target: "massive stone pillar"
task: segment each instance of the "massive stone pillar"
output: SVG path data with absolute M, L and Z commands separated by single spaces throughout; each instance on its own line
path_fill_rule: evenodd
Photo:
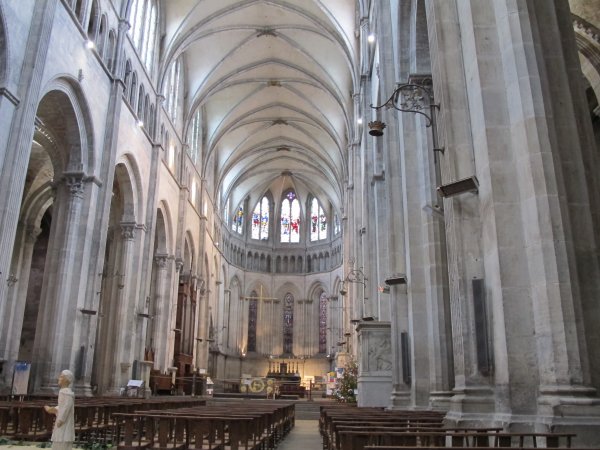
M 19 357 L 19 351 L 21 344 L 21 337 L 26 306 L 33 251 L 38 237 L 42 230 L 36 226 L 22 224 L 17 235 L 11 272 L 8 278 L 7 301 L 0 310 L 0 317 L 4 325 L 1 330 L 0 337 L 0 360 L 2 360 L 2 378 L 5 386 L 10 386 L 14 363 Z
M 592 349 L 598 341 L 599 297 L 598 255 L 591 213 L 583 147 L 591 142 L 584 112 L 572 26 L 567 2 L 488 1 L 476 2 L 428 1 L 428 15 L 434 82 L 440 103 L 440 132 L 445 148 L 442 183 L 476 174 L 479 181 L 478 197 L 468 193 L 444 200 L 448 243 L 456 384 L 450 417 L 463 422 L 481 419 L 506 423 L 511 427 L 577 431 L 579 443 L 598 443 L 599 407 L 592 384 L 597 388 L 598 357 Z
M 73 346 L 79 347 L 79 338 L 75 331 L 80 329 L 73 325 L 83 318 L 77 308 L 81 269 L 82 243 L 85 237 L 80 234 L 86 184 L 84 174 L 79 172 L 66 173 L 62 183 L 57 185 L 50 241 L 44 274 L 44 286 L 37 323 L 34 350 L 34 360 L 36 364 L 34 372 L 37 376 L 35 382 L 36 388 L 47 388 L 56 384 L 56 375 L 66 368 L 72 368 Z
M 473 191 L 465 193 L 444 199 L 443 207 L 445 220 L 448 263 L 450 305 L 452 319 L 452 331 L 455 383 L 452 409 L 463 414 L 473 414 L 492 413 L 495 408 L 489 368 L 478 365 L 477 342 L 475 332 L 473 280 L 483 280 L 485 276 L 482 254 L 481 200 Z M 466 78 L 466 64 L 470 64 L 471 55 L 464 55 L 465 39 L 461 33 L 462 7 L 480 9 L 480 3 L 451 1 L 427 1 L 427 15 L 432 73 L 436 103 L 440 103 L 437 127 L 440 146 L 445 148 L 444 154 L 440 155 L 441 163 L 440 184 L 446 184 L 475 175 L 474 145 L 472 131 L 469 127 L 473 119 L 470 115 L 469 105 L 470 97 L 469 92 L 477 89 Z M 485 339 L 479 343 L 481 347 L 488 347 Z
M 118 316 L 115 322 L 115 331 L 112 338 L 116 344 L 115 349 L 116 370 L 112 379 L 113 384 L 108 389 L 116 393 L 120 387 L 125 386 L 132 375 L 131 371 L 133 360 L 131 352 L 136 339 L 135 328 L 132 323 L 138 319 L 134 315 L 135 302 L 130 296 L 133 292 L 132 281 L 135 277 L 132 269 L 136 245 L 136 224 L 132 222 L 121 222 L 121 235 L 120 250 L 117 273 L 118 273 L 116 296 L 113 305 Z
M 32 25 L 27 33 L 25 55 L 21 67 L 13 67 L 22 74 L 18 77 L 19 85 L 10 90 L 1 88 L 0 113 L 2 117 L 10 120 L 4 121 L 8 135 L 0 134 L 0 141 L 3 145 L 0 151 L 0 271 L 2 278 L 0 284 L 0 304 L 7 301 L 8 278 L 18 222 L 18 218 L 31 147 L 35 117 L 40 96 L 42 80 L 56 8 L 59 0 L 44 0 L 36 3 L 31 20 Z M 9 113 L 13 106 L 16 108 L 13 115 Z
M 154 259 L 155 263 L 155 272 L 154 297 L 153 302 L 154 310 L 150 312 L 150 318 L 153 322 L 152 347 L 154 350 L 154 369 L 159 370 L 164 373 L 168 367 L 172 366 L 172 360 L 167 359 L 167 347 L 165 344 L 168 340 L 168 334 L 171 311 L 171 302 L 170 295 L 171 291 L 168 274 L 170 270 L 174 270 L 173 264 L 168 255 L 162 254 L 157 254 Z

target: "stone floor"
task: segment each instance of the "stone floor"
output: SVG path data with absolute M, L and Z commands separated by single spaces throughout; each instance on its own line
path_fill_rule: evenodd
M 318 450 L 322 448 L 322 442 L 318 427 L 318 420 L 300 420 L 296 419 L 294 427 L 282 442 L 278 445 L 277 450 Z

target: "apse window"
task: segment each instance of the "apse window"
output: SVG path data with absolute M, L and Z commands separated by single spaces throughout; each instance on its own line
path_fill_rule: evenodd
M 295 193 L 296 192 L 290 191 L 286 195 L 281 204 L 281 243 L 298 243 L 300 239 L 300 205 Z
M 313 198 L 311 206 L 311 231 L 310 238 L 312 242 L 327 239 L 327 221 L 325 213 L 323 209 L 316 198 Z
M 269 224 L 269 203 L 268 199 L 265 195 L 260 202 L 258 202 L 253 211 L 252 216 L 252 228 L 251 235 L 252 239 L 263 240 L 268 240 Z

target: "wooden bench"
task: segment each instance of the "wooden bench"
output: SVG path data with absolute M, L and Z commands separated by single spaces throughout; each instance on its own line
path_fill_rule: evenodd
M 442 430 L 434 431 L 407 432 L 397 431 L 373 431 L 365 429 L 360 431 L 339 431 L 339 450 L 361 450 L 370 445 L 380 445 L 426 447 L 512 447 L 515 443 L 518 447 L 551 448 L 569 448 L 574 433 L 520 433 L 465 431 L 454 431 L 446 432 Z M 546 445 L 540 445 L 544 440 Z M 564 447 L 560 445 L 562 440 Z
M 154 450 L 211 449 L 252 450 L 262 448 L 273 449 L 293 425 L 295 417 L 294 403 L 252 401 L 236 404 L 228 403 L 219 405 L 218 403 L 202 407 L 139 411 L 132 413 L 118 413 L 114 415 L 116 422 L 115 442 L 119 450 L 136 450 L 149 448 Z

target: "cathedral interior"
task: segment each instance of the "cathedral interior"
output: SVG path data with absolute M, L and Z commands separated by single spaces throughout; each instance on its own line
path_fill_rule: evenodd
M 16 365 L 29 363 L 29 393 L 57 392 L 56 376 L 67 367 L 74 373 L 77 396 L 116 395 L 131 379 L 147 379 L 149 385 L 209 376 L 221 390 L 244 377 L 290 374 L 304 386 L 317 385 L 327 374 L 354 361 L 358 366 L 358 406 L 448 411 L 446 418 L 456 424 L 501 424 L 509 429 L 574 430 L 587 442 L 600 444 L 600 178 L 600 5 L 591 0 L 0 0 L 0 393 L 9 393 Z

